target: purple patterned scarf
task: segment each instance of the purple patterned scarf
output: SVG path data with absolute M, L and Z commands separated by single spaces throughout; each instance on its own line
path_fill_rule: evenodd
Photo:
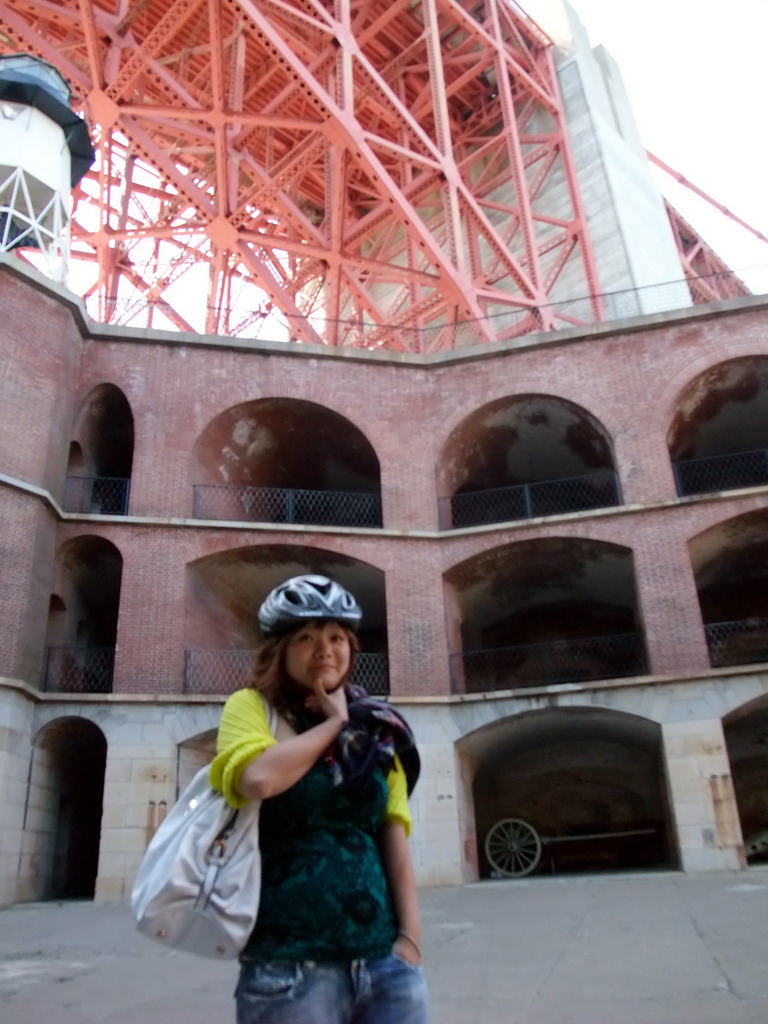
M 335 785 L 352 795 L 366 793 L 375 768 L 381 768 L 385 775 L 393 768 L 395 755 L 399 758 L 406 775 L 408 795 L 412 793 L 420 773 L 420 760 L 412 731 L 404 717 L 388 703 L 371 697 L 360 687 L 348 683 L 345 687 L 350 719 L 324 757 Z M 296 704 L 282 712 L 297 732 L 303 732 L 324 720 L 318 713 Z

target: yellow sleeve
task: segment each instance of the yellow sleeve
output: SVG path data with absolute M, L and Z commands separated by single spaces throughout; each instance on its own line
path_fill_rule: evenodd
M 386 823 L 401 822 L 405 828 L 406 835 L 410 837 L 411 829 L 411 816 L 407 801 L 407 785 L 405 772 L 399 759 L 395 755 L 395 763 L 388 775 L 387 780 L 389 795 L 384 819 Z
M 242 773 L 246 766 L 276 742 L 270 731 L 266 704 L 262 695 L 253 689 L 245 689 L 234 692 L 227 700 L 223 708 L 217 736 L 217 753 L 210 767 L 210 783 L 213 788 L 222 793 L 227 803 L 236 809 L 244 806 L 249 802 L 239 792 L 237 787 Z

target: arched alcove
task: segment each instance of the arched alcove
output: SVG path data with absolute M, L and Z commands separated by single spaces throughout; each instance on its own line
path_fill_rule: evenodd
M 45 689 L 60 692 L 111 692 L 122 574 L 122 558 L 117 548 L 104 538 L 96 536 L 80 536 L 65 543 L 56 555 L 56 592 L 50 600 L 43 685 Z
M 599 421 L 581 406 L 551 395 L 523 395 L 500 398 L 476 410 L 454 429 L 444 445 L 437 469 L 438 493 L 441 497 L 440 520 L 442 527 L 457 527 L 565 513 L 619 504 L 621 499 L 610 437 Z
M 688 544 L 712 667 L 768 662 L 768 510 L 760 510 L 729 519 L 710 528 L 690 540 Z
M 27 799 L 19 876 L 19 900 L 93 898 L 97 878 L 107 742 L 103 733 L 96 725 L 82 717 L 66 717 L 54 720 L 42 729 L 34 741 Z
M 383 572 L 374 566 L 340 553 L 308 546 L 270 544 L 234 549 L 205 557 L 187 565 L 187 595 L 185 692 L 228 693 L 247 683 L 253 662 L 254 651 L 261 641 L 257 621 L 257 609 L 271 589 L 288 578 L 305 573 L 316 573 L 333 578 L 353 593 L 363 609 L 363 621 L 359 635 L 361 653 L 358 657 L 355 681 L 373 693 L 382 695 L 389 692 L 387 657 L 387 623 Z
M 113 384 L 105 383 L 93 388 L 83 402 L 75 419 L 70 446 L 64 501 L 66 511 L 112 515 L 123 515 L 127 514 L 134 447 L 134 421 L 130 406 L 123 392 Z
M 85 459 L 81 445 L 76 441 L 72 441 L 70 444 L 67 465 L 67 474 L 71 475 L 77 474 L 84 475 Z
M 65 642 L 67 629 L 65 604 L 59 595 L 55 594 L 50 596 L 46 632 L 46 648 L 61 646 Z
M 768 863 L 768 696 L 764 696 L 735 710 L 724 718 L 723 726 L 747 860 L 749 864 Z
M 193 480 L 193 513 L 195 518 L 368 527 L 381 527 L 380 471 L 378 457 L 360 429 L 340 414 L 315 403 L 297 399 L 271 398 L 244 403 L 221 413 L 205 427 L 194 447 Z
M 188 784 L 199 769 L 209 764 L 215 755 L 217 730 L 212 729 L 188 738 L 178 745 L 177 760 L 177 796 Z
M 666 437 L 679 495 L 686 495 L 721 491 L 768 484 L 768 356 L 752 356 L 719 363 L 706 370 L 689 383 L 680 396 Z
M 596 708 L 554 708 L 503 719 L 463 737 L 458 749 L 471 780 L 481 877 L 519 877 L 539 871 L 609 870 L 676 866 L 676 858 L 663 763 L 660 726 L 638 716 Z
M 447 607 L 455 610 L 452 665 L 454 690 L 476 691 L 559 684 L 643 674 L 647 663 L 637 604 L 632 552 L 626 547 L 583 538 L 548 538 L 504 546 L 486 551 L 455 566 L 446 573 Z

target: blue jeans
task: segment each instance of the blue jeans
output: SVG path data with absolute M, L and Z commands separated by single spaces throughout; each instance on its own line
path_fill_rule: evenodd
M 427 1024 L 427 989 L 422 969 L 409 964 L 393 954 L 381 958 L 340 963 L 305 962 L 295 963 L 244 960 L 236 992 L 237 1024 Z

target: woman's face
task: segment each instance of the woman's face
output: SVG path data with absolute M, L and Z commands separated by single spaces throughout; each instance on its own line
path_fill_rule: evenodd
M 310 690 L 320 681 L 326 692 L 332 692 L 339 687 L 349 671 L 351 655 L 351 648 L 346 631 L 335 622 L 312 621 L 293 632 L 289 637 L 285 653 L 285 670 L 291 679 Z

